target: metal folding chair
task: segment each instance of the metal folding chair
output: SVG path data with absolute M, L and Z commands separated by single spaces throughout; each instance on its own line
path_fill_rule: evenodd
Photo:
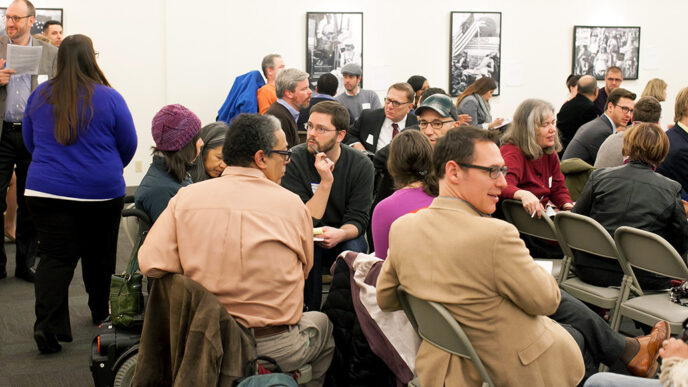
M 421 338 L 445 351 L 471 360 L 483 380 L 483 386 L 493 387 L 494 385 L 477 353 L 459 324 L 443 306 L 437 303 L 417 298 L 406 292 L 400 285 L 397 289 L 397 294 L 403 309 L 415 330 Z
M 552 220 L 544 214 L 539 218 L 532 217 L 524 211 L 522 202 L 515 200 L 507 199 L 502 202 L 502 211 L 507 221 L 511 223 L 518 229 L 520 233 L 544 240 L 558 243 L 564 254 L 564 259 L 548 259 L 533 257 L 536 260 L 547 261 L 551 261 L 553 264 L 552 274 L 556 279 L 559 284 L 568 277 L 568 270 L 572 258 L 572 254 L 559 235 Z
M 622 226 L 616 230 L 614 239 L 619 253 L 624 259 L 629 269 L 632 267 L 674 279 L 688 280 L 688 270 L 686 264 L 673 247 L 659 235 L 627 226 Z M 683 329 L 682 324 L 688 317 L 688 308 L 670 301 L 668 291 L 645 293 L 639 286 L 636 292 L 638 296 L 621 303 L 619 321 L 625 316 L 639 322 L 652 326 L 663 319 L 668 322 L 673 332 L 679 332 Z
M 618 253 L 614 241 L 606 230 L 596 221 L 589 217 L 567 211 L 562 211 L 555 216 L 554 223 L 559 234 L 570 251 L 579 250 L 604 258 L 618 261 L 624 273 L 623 278 L 618 289 L 610 287 L 601 287 L 589 284 L 576 277 L 567 279 L 561 283 L 560 287 L 579 300 L 611 311 L 610 326 L 617 331 L 620 322 L 619 313 L 619 307 L 629 296 L 630 291 L 639 288 L 635 277 Z

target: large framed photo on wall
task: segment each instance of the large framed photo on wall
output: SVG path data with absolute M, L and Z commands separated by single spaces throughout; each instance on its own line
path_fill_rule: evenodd
M 494 79 L 498 86 L 493 95 L 500 95 L 501 19 L 501 12 L 451 12 L 450 76 L 450 83 L 449 88 L 451 96 L 458 96 L 471 84 L 478 79 L 486 76 Z
M 340 81 L 340 89 L 343 88 L 341 69 L 345 64 L 356 63 L 363 65 L 363 12 L 307 12 L 306 72 L 310 73 L 311 88 L 315 87 L 320 76 L 326 73 L 333 73 Z
M 623 79 L 638 79 L 640 35 L 640 27 L 616 27 L 574 26 L 574 32 L 572 72 L 578 75 L 593 75 L 599 80 L 603 80 L 607 67 L 616 66 L 622 69 Z
M 43 24 L 49 20 L 55 20 L 63 23 L 63 8 L 36 8 L 36 14 L 35 21 L 31 29 L 31 35 L 43 33 Z M 7 7 L 0 7 L 0 36 L 6 35 L 6 23 L 5 19 L 6 11 Z

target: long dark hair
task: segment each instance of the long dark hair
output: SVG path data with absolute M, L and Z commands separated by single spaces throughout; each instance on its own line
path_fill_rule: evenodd
M 163 151 L 153 147 L 153 156 L 162 156 L 165 160 L 167 171 L 178 183 L 182 183 L 189 176 L 189 171 L 193 168 L 194 160 L 199 156 L 197 150 L 196 144 L 201 135 L 198 131 L 190 141 L 179 150 L 175 151 Z
M 54 78 L 48 81 L 49 87 L 43 90 L 43 96 L 47 102 L 53 106 L 54 122 L 54 134 L 57 141 L 64 145 L 70 145 L 76 142 L 79 132 L 83 132 L 88 126 L 93 116 L 93 111 L 91 99 L 95 85 L 111 86 L 97 64 L 91 38 L 79 34 L 69 36 L 63 40 L 58 50 L 56 72 Z

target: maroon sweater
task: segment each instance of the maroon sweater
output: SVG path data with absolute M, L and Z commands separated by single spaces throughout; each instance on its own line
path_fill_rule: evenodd
M 558 208 L 567 203 L 573 203 L 566 185 L 564 177 L 561 171 L 557 153 L 547 154 L 535 160 L 528 160 L 516 145 L 507 144 L 499 148 L 508 170 L 506 178 L 508 186 L 502 190 L 501 198 L 506 199 L 513 199 L 514 193 L 521 189 L 529 191 L 541 200 L 543 205 L 551 200 Z

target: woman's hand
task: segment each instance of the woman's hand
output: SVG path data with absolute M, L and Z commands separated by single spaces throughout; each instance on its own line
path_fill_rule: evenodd
M 565 203 L 561 206 L 561 210 L 568 211 L 569 211 L 575 206 L 571 203 Z
M 493 129 L 501 126 L 504 120 L 504 118 L 497 118 L 488 125 L 488 129 Z
M 541 214 L 545 211 L 541 203 L 541 199 L 539 199 L 533 194 L 529 191 L 525 190 L 519 190 L 514 193 L 514 198 L 521 201 L 523 205 L 525 211 L 532 216 L 537 215 L 538 218 L 541 218 Z

